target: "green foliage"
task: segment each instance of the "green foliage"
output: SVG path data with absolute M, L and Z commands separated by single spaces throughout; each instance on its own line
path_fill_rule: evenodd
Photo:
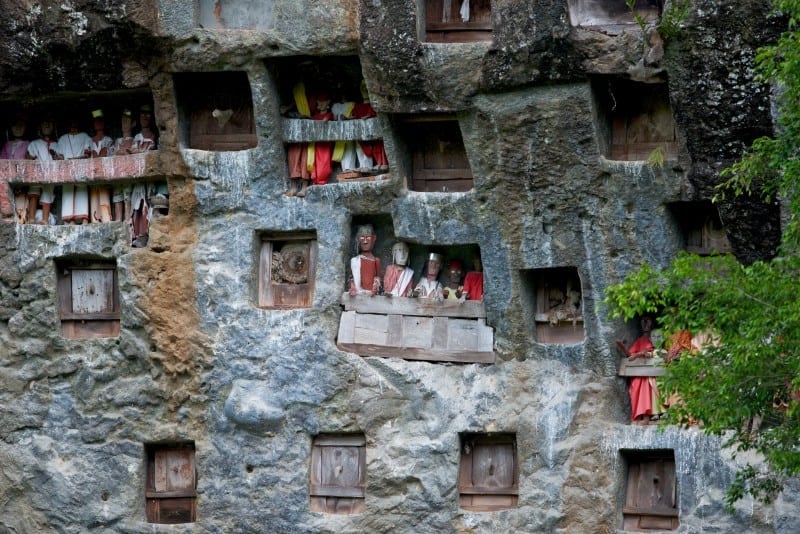
M 635 9 L 636 0 L 624 0 L 627 6 L 631 12 L 633 16 L 634 20 L 640 28 L 641 28 L 643 32 L 646 28 L 647 23 L 643 17 L 641 17 Z
M 660 145 L 651 151 L 647 158 L 647 163 L 652 166 L 657 167 L 661 167 L 664 165 L 666 152 L 664 146 Z
M 779 256 L 772 260 L 743 266 L 730 256 L 700 257 L 683 253 L 666 270 L 658 271 L 647 265 L 628 275 L 623 282 L 607 289 L 605 301 L 611 316 L 628 320 L 645 313 L 656 313 L 665 338 L 681 329 L 713 336 L 700 352 L 685 354 L 668 366 L 663 382 L 664 391 L 677 393 L 682 400 L 668 410 L 667 423 L 685 426 L 699 423 L 704 432 L 721 437 L 734 454 L 752 450 L 764 457 L 763 469 L 748 465 L 739 471 L 725 499 L 730 506 L 747 494 L 769 503 L 781 489 L 785 477 L 800 475 L 800 288 L 800 35 L 797 30 L 800 19 L 800 0 L 775 0 L 775 5 L 789 20 L 789 25 L 776 44 L 759 50 L 756 61 L 759 80 L 778 88 L 779 117 L 774 137 L 758 138 L 740 161 L 722 173 L 726 180 L 718 189 L 717 199 L 732 195 L 760 195 L 767 200 L 779 198 L 785 202 L 791 215 L 784 229 Z
M 657 27 L 659 32 L 665 41 L 669 40 L 675 37 L 680 33 L 682 26 L 688 15 L 691 5 L 690 0 L 675 0 L 669 4 L 666 10 L 662 15 Z

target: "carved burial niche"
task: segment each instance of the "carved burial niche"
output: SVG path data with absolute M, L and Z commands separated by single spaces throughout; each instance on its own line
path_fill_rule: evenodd
M 466 152 L 458 120 L 452 115 L 409 115 L 402 118 L 401 130 L 403 139 L 411 156 L 412 180 L 410 189 L 423 192 L 464 192 L 473 189 L 473 175 Z
M 146 460 L 146 486 L 145 490 L 147 522 L 167 524 L 189 523 L 196 521 L 196 480 L 195 451 L 194 442 L 178 444 L 145 444 Z
M 281 233 L 264 233 L 260 235 L 258 306 L 262 308 L 278 309 L 311 307 L 313 301 L 317 258 L 317 249 L 316 232 Z
M 627 161 L 662 161 L 677 158 L 677 133 L 669 98 L 667 83 L 646 84 L 604 76 L 595 78 L 592 84 L 597 106 L 601 149 L 608 159 Z
M 56 260 L 56 271 L 62 336 L 71 339 L 86 339 L 118 336 L 120 332 L 120 307 L 117 268 L 115 261 L 84 259 L 65 260 Z
M 338 514 L 357 514 L 365 511 L 366 465 L 366 442 L 363 434 L 345 435 L 332 435 L 320 435 L 314 438 L 311 454 L 311 465 L 309 491 L 310 495 L 310 509 L 315 512 Z
M 625 499 L 622 511 L 623 521 L 622 530 L 631 531 L 675 530 L 679 527 L 678 508 L 678 494 L 674 450 L 622 450 L 622 455 L 627 468 Z
M 267 60 L 267 66 L 274 75 L 280 99 L 282 134 L 286 146 L 287 164 L 290 179 L 312 180 L 315 185 L 323 185 L 330 182 L 349 182 L 372 181 L 386 178 L 389 169 L 377 113 L 370 103 L 358 56 L 327 56 L 323 58 L 308 56 L 287 57 Z
M 480 41 L 491 41 L 492 35 L 491 0 L 418 0 L 421 17 L 424 21 L 424 40 L 428 42 L 443 43 L 458 43 Z
M 628 6 L 625 0 L 568 0 L 568 4 L 570 16 L 570 21 L 573 26 L 586 27 L 597 27 L 601 28 L 635 24 L 634 14 Z M 644 20 L 648 22 L 655 21 L 659 15 L 658 0 L 636 0 L 632 10 Z
M 274 26 L 274 0 L 197 0 L 197 7 L 195 11 L 197 15 L 197 25 L 202 28 L 209 29 L 254 29 L 258 30 L 269 29 Z
M 519 468 L 515 434 L 462 434 L 461 439 L 461 457 L 459 475 L 460 508 L 475 511 L 494 511 L 517 507 L 519 490 Z
M 685 240 L 685 249 L 689 252 L 701 255 L 709 255 L 713 253 L 731 253 L 732 249 L 716 207 L 710 201 L 700 201 L 698 202 L 676 202 L 669 205 L 670 210 L 680 226 Z
M 257 147 L 257 142 L 253 112 L 253 106 L 250 86 L 246 72 L 207 72 L 203 73 L 174 73 L 174 83 L 179 115 L 181 141 L 183 145 L 189 148 L 213 151 L 235 151 Z
M 553 268 L 526 270 L 521 272 L 521 282 L 523 302 L 535 326 L 535 337 L 537 342 L 552 344 L 570 344 L 581 343 L 584 339 L 583 295 L 581 281 L 576 268 L 572 267 Z

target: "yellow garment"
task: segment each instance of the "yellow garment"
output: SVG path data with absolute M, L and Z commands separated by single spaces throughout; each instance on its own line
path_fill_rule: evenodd
M 307 146 L 307 164 L 306 164 L 308 172 L 313 172 L 315 164 L 315 142 L 310 142 Z
M 335 142 L 333 153 L 332 156 L 332 161 L 341 162 L 344 156 L 345 151 L 345 147 L 346 141 L 339 140 Z
M 306 117 L 310 117 L 311 115 L 310 108 L 307 97 L 304 84 L 301 82 L 295 85 L 293 89 L 293 94 L 296 106 L 299 114 Z

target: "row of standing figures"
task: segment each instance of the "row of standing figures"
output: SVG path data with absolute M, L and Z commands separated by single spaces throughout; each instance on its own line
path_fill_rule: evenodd
M 31 160 L 45 162 L 127 155 L 146 152 L 157 148 L 157 132 L 152 123 L 152 110 L 148 104 L 139 108 L 139 133 L 132 134 L 136 123 L 132 110 L 124 109 L 120 115 L 121 136 L 114 141 L 106 132 L 104 112 L 99 109 L 92 111 L 93 137 L 79 129 L 80 120 L 70 119 L 68 132 L 56 139 L 55 122 L 51 116 L 44 117 L 39 125 L 38 139 L 30 141 L 24 139 L 27 124 L 23 116 L 18 116 L 11 127 L 12 138 L 7 141 L 0 152 L 0 159 Z M 65 224 L 83 224 L 126 220 L 131 228 L 131 246 L 145 246 L 149 232 L 149 221 L 153 215 L 166 212 L 168 200 L 166 184 L 143 184 L 123 184 L 110 187 L 105 185 L 65 184 L 61 187 L 61 201 L 60 220 Z M 56 224 L 57 220 L 51 209 L 55 199 L 55 186 L 50 184 L 14 188 L 15 211 L 18 224 Z
M 327 184 L 333 172 L 333 163 L 338 163 L 344 172 L 358 170 L 363 171 L 386 172 L 389 168 L 383 141 L 341 141 L 331 142 L 292 143 L 287 146 L 287 160 L 291 185 L 285 195 L 304 197 L 310 184 L 321 185 Z M 297 83 L 293 90 L 293 104 L 280 108 L 285 117 L 321 121 L 335 121 L 374 118 L 377 114 L 371 105 L 365 86 L 362 82 L 362 97 L 364 101 L 360 103 L 341 101 L 333 104 L 327 93 L 317 93 L 310 98 L 303 83 Z
M 441 254 L 433 253 L 428 254 L 425 271 L 415 286 L 413 285 L 414 271 L 408 266 L 409 252 L 408 244 L 401 242 L 395 243 L 392 248 L 392 262 L 383 273 L 380 259 L 372 253 L 377 237 L 371 225 L 362 225 L 357 231 L 358 255 L 351 259 L 350 264 L 352 275 L 350 281 L 349 294 L 353 296 L 362 295 L 370 296 L 381 295 L 429 299 L 433 301 L 459 301 L 472 300 L 479 301 L 483 300 L 483 274 L 479 257 L 475 259 L 474 270 L 467 273 L 462 281 L 463 267 L 459 260 L 451 260 L 448 264 L 447 281 L 444 285 L 438 280 L 443 260 Z

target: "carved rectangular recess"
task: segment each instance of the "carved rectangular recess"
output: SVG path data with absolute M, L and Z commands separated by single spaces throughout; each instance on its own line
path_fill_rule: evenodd
M 274 27 L 274 0 L 196 0 L 197 25 L 202 28 L 218 30 L 223 29 L 241 29 L 262 30 Z
M 257 146 L 251 89 L 246 72 L 232 71 L 230 72 L 190 72 L 174 74 L 174 82 L 179 114 L 182 143 L 189 148 L 212 151 L 235 151 L 253 148 Z
M 258 306 L 264 308 L 282 309 L 311 307 L 313 301 L 317 260 L 317 247 L 316 232 L 280 233 L 265 233 L 260 236 L 259 272 L 258 277 L 259 283 Z
M 412 190 L 426 192 L 463 192 L 471 190 L 474 186 L 473 175 L 464 144 L 458 120 L 454 116 L 440 115 L 416 115 L 403 118 L 402 131 L 412 159 Z
M 677 202 L 669 204 L 669 209 L 680 226 L 685 240 L 685 249 L 689 252 L 701 255 L 709 255 L 713 253 L 731 253 L 732 249 L 725 230 L 723 226 L 717 208 L 709 201 L 700 201 L 698 202 Z
M 294 56 L 286 58 L 274 58 L 266 62 L 267 68 L 273 73 L 280 100 L 282 137 L 286 144 L 287 164 L 290 178 L 313 180 L 315 186 L 337 181 L 372 181 L 388 178 L 388 161 L 376 112 L 370 103 L 358 56 Z
M 340 435 L 336 434 L 323 434 L 315 437 L 312 446 L 309 490 L 311 511 L 335 514 L 354 514 L 363 513 L 365 509 L 366 469 L 366 441 L 363 434 Z
M 583 292 L 580 277 L 575 267 L 559 267 L 521 271 L 521 277 L 523 300 L 534 324 L 536 341 L 540 343 L 557 344 L 570 344 L 581 343 L 584 339 L 584 319 Z
M 193 442 L 175 444 L 145 444 L 146 460 L 146 482 L 145 493 L 147 522 L 151 523 L 174 524 L 194 522 L 196 518 L 196 480 L 195 447 Z
M 481 41 L 491 41 L 492 34 L 491 0 L 422 0 L 419 11 L 424 14 L 425 41 L 437 43 L 459 43 Z
M 625 499 L 622 511 L 623 521 L 622 528 L 627 531 L 654 531 L 675 530 L 679 527 L 678 498 L 678 488 L 673 450 L 621 450 L 627 469 Z
M 459 499 L 461 508 L 474 511 L 494 511 L 517 507 L 519 490 L 519 467 L 515 434 L 462 434 L 461 439 L 461 455 L 459 475 Z
M 642 83 L 602 76 L 594 79 L 593 84 L 598 115 L 601 147 L 608 159 L 626 161 L 668 160 L 677 158 L 677 132 L 670 102 L 667 83 Z
M 56 261 L 56 271 L 62 336 L 71 339 L 85 339 L 118 336 L 120 331 L 120 306 L 117 270 L 115 261 L 99 260 L 65 260 Z
M 636 24 L 633 13 L 624 0 L 568 0 L 568 5 L 571 25 L 581 27 L 601 27 Z M 636 0 L 633 8 L 636 14 L 648 22 L 654 22 L 660 14 L 656 3 L 651 0 Z

